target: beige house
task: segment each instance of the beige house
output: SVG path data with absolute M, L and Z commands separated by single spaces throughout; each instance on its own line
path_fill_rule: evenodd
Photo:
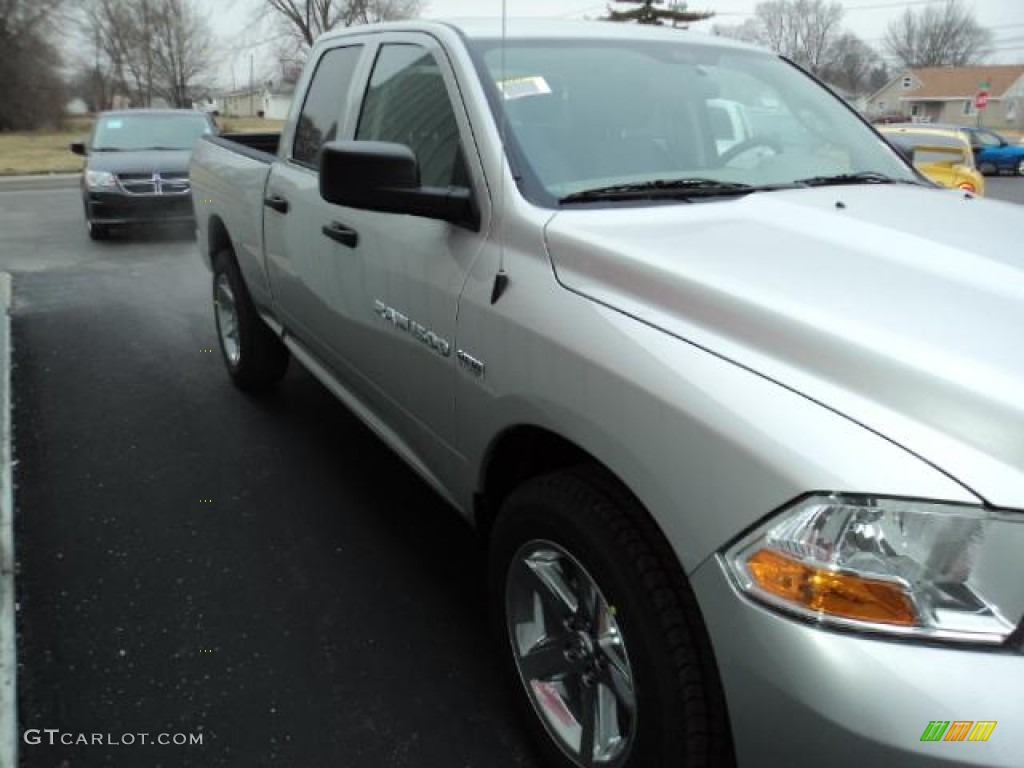
M 912 122 L 951 123 L 965 125 L 983 125 L 996 128 L 1024 128 L 1024 65 L 996 65 L 992 66 L 942 67 L 910 69 L 904 70 L 868 98 L 866 113 L 869 118 L 901 118 Z M 974 105 L 976 94 L 985 89 L 989 95 L 987 106 L 982 110 L 977 110 Z
M 220 96 L 219 111 L 223 116 L 251 117 L 255 116 L 278 120 L 282 120 L 287 117 L 295 87 L 295 83 L 289 82 L 276 83 L 269 81 L 252 89 L 243 89 Z

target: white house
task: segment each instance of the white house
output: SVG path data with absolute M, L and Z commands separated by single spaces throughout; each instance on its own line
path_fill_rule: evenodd
M 988 93 L 988 101 L 980 118 L 989 127 L 1024 127 L 1024 65 L 984 65 L 963 67 L 934 67 L 903 70 L 868 99 L 868 112 L 870 117 L 885 117 L 917 122 L 951 123 L 973 125 L 979 122 L 979 114 L 975 104 L 976 95 L 982 91 Z
M 262 117 L 281 121 L 287 117 L 295 87 L 295 83 L 269 81 L 252 89 L 247 88 L 234 91 L 220 97 L 217 108 L 221 115 L 243 117 Z

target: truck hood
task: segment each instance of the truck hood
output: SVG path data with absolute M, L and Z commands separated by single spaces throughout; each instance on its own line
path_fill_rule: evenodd
M 806 396 L 901 445 L 955 479 L 992 505 L 1024 510 L 1024 346 L 1019 339 L 1024 317 L 1024 254 L 1017 239 L 1022 210 L 1016 206 L 921 187 L 872 185 L 777 191 L 728 199 L 639 207 L 562 210 L 549 221 L 545 239 L 558 278 L 565 287 L 627 313 Z

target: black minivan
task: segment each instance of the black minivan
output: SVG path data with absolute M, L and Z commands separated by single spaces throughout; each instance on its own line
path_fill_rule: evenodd
M 103 111 L 98 115 L 89 141 L 70 144 L 71 152 L 87 156 L 81 179 L 85 217 L 90 237 L 95 240 L 105 239 L 113 227 L 133 223 L 195 221 L 187 168 L 193 144 L 203 135 L 217 132 L 216 126 L 207 114 L 193 110 L 157 109 Z

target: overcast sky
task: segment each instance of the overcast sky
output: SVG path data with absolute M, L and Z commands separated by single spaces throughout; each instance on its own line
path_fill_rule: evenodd
M 256 9 L 266 4 L 260 0 L 200 0 L 199 4 L 210 8 L 216 31 L 224 43 L 218 59 L 218 80 L 221 87 L 242 86 L 247 82 L 249 73 L 249 53 L 254 53 L 256 78 L 270 76 L 273 64 L 269 56 L 269 45 L 254 45 L 271 36 L 274 31 L 253 23 Z M 1024 63 L 1024 0 L 966 0 L 979 22 L 994 32 L 996 50 L 990 60 L 994 63 Z M 902 14 L 907 7 L 915 9 L 944 0 L 837 0 L 844 9 L 843 26 L 877 49 L 881 49 L 881 41 L 887 26 Z M 505 0 L 509 16 L 542 18 L 581 18 L 603 14 L 608 3 L 589 3 L 585 0 Z M 709 31 L 712 24 L 738 24 L 751 16 L 758 0 L 692 0 L 690 7 L 694 10 L 713 10 L 716 18 L 691 26 L 694 30 Z M 429 0 L 423 16 L 436 18 L 478 16 L 501 16 L 502 0 Z

